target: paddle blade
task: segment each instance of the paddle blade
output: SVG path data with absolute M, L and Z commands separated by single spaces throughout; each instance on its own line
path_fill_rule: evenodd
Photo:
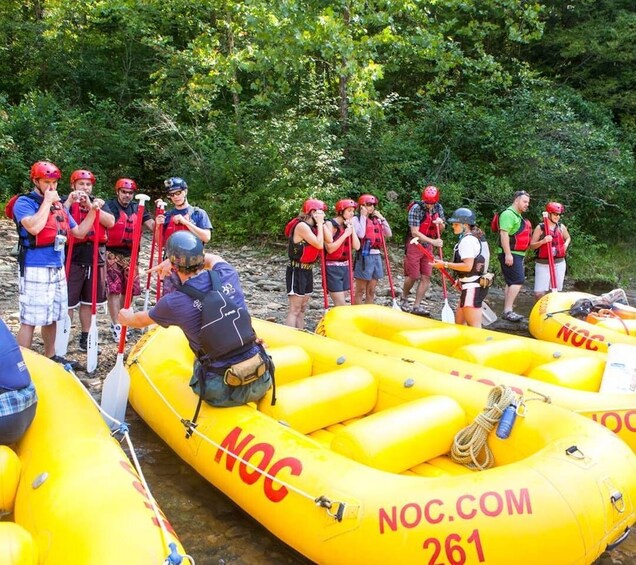
M 393 298 L 392 305 L 392 309 L 400 311 L 402 311 L 402 309 L 399 304 L 397 300 L 397 298 Z
M 107 423 L 111 429 L 116 429 L 120 422 L 124 422 L 130 383 L 130 377 L 123 361 L 123 353 L 118 353 L 116 364 L 105 379 L 102 391 L 101 404 L 101 409 L 117 422 L 113 422 L 106 419 Z
M 488 304 L 484 301 L 482 304 L 482 326 L 487 326 L 493 323 L 497 320 L 497 316 Z
M 55 350 L 55 354 L 62 357 L 66 355 L 68 349 L 71 327 L 71 319 L 67 312 L 65 316 L 62 320 L 57 322 L 56 327 Z
M 92 315 L 91 319 L 91 323 L 88 334 L 87 343 L 87 372 L 90 373 L 94 372 L 97 367 L 98 357 L 98 332 L 96 315 Z
M 146 312 L 148 311 L 149 301 L 149 289 L 146 289 L 145 292 L 144 300 L 143 311 Z
M 441 319 L 444 323 L 455 324 L 455 317 L 454 313 L 447 300 L 445 300 L 444 305 L 441 312 Z

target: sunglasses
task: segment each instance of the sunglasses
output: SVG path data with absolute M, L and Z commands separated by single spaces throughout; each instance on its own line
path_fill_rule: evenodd
M 119 192 L 124 195 L 133 195 L 134 193 L 134 191 L 124 190 L 125 189 L 120 189 Z
M 184 191 L 183 190 L 180 190 L 176 191 L 170 192 L 168 196 L 171 198 L 175 197 L 180 196 L 182 195 Z

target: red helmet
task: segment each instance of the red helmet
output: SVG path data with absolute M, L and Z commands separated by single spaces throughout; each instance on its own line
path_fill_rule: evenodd
M 563 214 L 565 210 L 564 206 L 560 203 L 556 202 L 550 202 L 546 205 L 545 209 L 548 213 L 555 214 Z
M 439 200 L 439 189 L 435 186 L 432 185 L 425 187 L 421 194 L 422 200 L 425 204 L 436 204 Z
M 347 199 L 342 199 L 337 202 L 335 206 L 335 210 L 338 215 L 348 208 L 357 208 L 357 203 L 353 200 L 349 198 L 345 198 Z
M 378 201 L 377 197 L 374 196 L 370 194 L 362 194 L 359 198 L 357 203 L 361 206 L 368 204 L 370 204 L 377 205 L 379 201 Z
M 70 180 L 71 186 L 77 181 L 82 179 L 89 180 L 94 185 L 96 180 L 94 175 L 91 171 L 87 170 L 76 170 L 71 173 Z
M 32 165 L 30 172 L 30 177 L 32 181 L 39 179 L 48 179 L 59 180 L 61 177 L 61 173 L 59 169 L 56 165 L 51 162 L 47 161 L 38 161 Z
M 302 210 L 303 214 L 308 214 L 312 211 L 317 210 L 327 211 L 327 205 L 321 200 L 312 198 L 307 200 L 303 203 Z
M 127 178 L 121 178 L 116 181 L 115 188 L 116 192 L 121 189 L 125 189 L 135 191 L 137 190 L 137 185 L 135 181 L 131 179 Z

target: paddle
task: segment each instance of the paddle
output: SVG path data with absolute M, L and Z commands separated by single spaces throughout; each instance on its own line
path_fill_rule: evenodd
M 127 326 L 122 326 L 121 330 L 116 364 L 106 377 L 102 390 L 101 409 L 116 422 L 106 419 L 111 429 L 118 428 L 118 423 L 124 421 L 130 383 L 130 377 L 124 365 L 123 356 L 126 343 Z M 144 194 L 140 194 L 135 197 L 139 202 L 137 220 L 133 233 L 133 239 L 124 304 L 124 308 L 129 308 L 132 300 L 133 284 L 141 235 L 145 202 L 151 198 Z
M 548 254 L 548 259 L 550 279 L 550 288 L 551 292 L 557 292 L 557 283 L 555 265 L 554 260 L 552 243 L 550 242 L 543 245 L 549 245 Z M 548 216 L 548 212 L 544 210 L 543 214 L 544 226 L 544 231 L 546 235 L 550 235 L 549 229 Z
M 352 250 L 352 236 L 349 236 L 347 244 L 348 264 L 348 271 L 350 287 L 350 304 L 353 305 L 355 304 L 354 279 L 353 267 Z
M 157 235 L 157 264 L 161 263 L 163 259 L 163 224 L 162 224 Z M 161 296 L 161 290 L 162 280 L 158 272 L 157 274 L 156 285 L 156 302 L 158 302 Z M 158 209 L 157 216 L 163 216 L 166 204 L 162 201 L 158 203 Z
M 482 326 L 488 326 L 497 320 L 497 316 L 495 313 L 485 301 L 482 301 Z M 443 275 L 452 283 L 453 287 L 460 291 L 461 291 L 461 284 L 449 274 L 445 268 L 441 268 L 440 270 Z M 418 238 L 413 238 L 410 242 L 410 244 L 418 245 L 423 252 L 431 261 L 435 260 L 434 256 L 420 243 Z
M 87 340 L 87 372 L 92 373 L 97 368 L 98 350 L 97 305 L 96 307 L 97 293 L 97 282 L 99 277 L 98 266 L 100 227 L 100 210 L 97 208 L 94 224 L 93 252 L 91 274 L 91 282 L 92 286 L 91 291 L 92 295 L 91 312 L 91 320 Z
M 143 311 L 147 311 L 149 304 L 149 297 L 150 287 L 152 276 L 152 269 L 154 265 L 154 261 L 156 242 L 156 231 L 161 228 L 161 226 L 157 226 L 152 235 L 151 246 L 147 275 L 144 299 Z
M 328 310 L 328 295 L 326 273 L 326 266 L 325 251 L 323 248 L 320 252 L 321 272 L 321 278 L 323 294 L 323 304 L 325 314 Z
M 379 233 L 383 249 L 387 274 L 389 281 L 390 290 L 392 298 L 392 308 L 397 310 L 402 311 L 402 310 L 397 301 L 396 297 L 390 265 L 386 243 L 383 231 L 382 226 L 380 226 Z
M 70 336 L 71 326 L 71 319 L 68 310 L 68 303 L 67 301 L 64 319 L 56 323 L 55 353 L 57 356 L 64 357 L 67 353 Z M 66 283 L 68 286 L 68 280 L 74 243 L 74 238 L 70 233 L 69 236 L 65 266 Z
M 446 282 L 446 278 L 442 276 L 443 291 L 444 303 L 441 313 L 441 320 L 446 323 L 453 324 L 455 323 L 455 318 L 454 313 L 448 302 L 448 298 Z M 437 238 L 440 239 L 440 229 L 439 224 L 436 224 Z M 443 260 L 443 251 L 441 247 L 439 249 L 439 257 L 442 262 Z

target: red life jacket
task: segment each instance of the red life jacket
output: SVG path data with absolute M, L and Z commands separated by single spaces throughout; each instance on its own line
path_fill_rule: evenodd
M 351 240 L 348 236 L 341 246 L 337 249 L 331 253 L 326 254 L 326 261 L 343 261 L 348 260 L 349 254 L 349 248 Z M 330 220 L 335 229 L 333 236 L 333 240 L 336 241 L 340 237 L 344 230 L 340 225 L 334 218 Z
M 289 242 L 288 249 L 288 256 L 291 261 L 306 264 L 313 264 L 318 258 L 322 250 L 314 247 L 302 239 L 299 243 L 294 242 L 294 233 L 297 226 L 302 220 L 295 218 L 286 224 L 285 233 L 288 237 Z M 317 235 L 317 227 L 307 224 L 309 223 L 302 221 L 308 225 L 313 233 Z
M 367 216 L 366 226 L 365 230 L 365 234 L 361 241 L 361 249 L 364 245 L 365 240 L 368 240 L 370 243 L 370 248 L 381 249 L 382 247 L 382 226 L 380 222 L 377 218 L 370 218 Z
M 137 211 L 129 216 L 121 209 L 119 215 L 114 224 L 108 231 L 108 247 L 125 247 L 132 248 L 133 234 L 137 216 Z
M 27 232 L 26 240 L 23 237 L 22 245 L 27 248 L 51 246 L 55 245 L 55 239 L 58 234 L 68 236 L 70 229 L 68 218 L 65 210 L 60 202 L 55 202 L 50 208 L 46 223 L 43 229 L 35 236 Z M 39 202 L 31 193 L 24 196 L 33 200 Z
M 69 212 L 79 225 L 85 218 L 90 210 L 81 207 L 78 202 L 74 202 L 71 206 Z M 74 245 L 85 243 L 93 243 L 95 231 L 94 232 L 94 227 L 88 232 L 84 238 L 75 238 Z M 108 239 L 108 231 L 100 224 L 98 225 L 99 241 L 100 245 L 106 243 Z
M 563 234 L 559 224 L 555 224 L 554 229 L 551 234 L 553 239 L 551 243 L 542 245 L 535 250 L 536 256 L 539 259 L 549 259 L 549 251 L 551 251 L 554 258 L 561 258 L 565 257 L 566 253 Z M 543 223 L 540 226 L 542 233 L 545 233 L 545 227 Z
M 189 229 L 183 224 L 176 224 L 172 219 L 178 214 L 170 213 L 165 215 L 167 220 L 164 226 L 164 233 L 163 238 L 165 242 L 174 232 L 181 231 Z M 189 206 L 187 213 L 191 216 L 194 209 Z
M 519 228 L 514 234 L 509 234 L 510 240 L 510 251 L 523 251 L 527 250 L 530 244 L 532 232 L 532 226 L 531 222 L 523 217 L 515 211 L 511 209 L 511 211 L 517 215 L 521 220 Z M 499 227 L 498 223 L 499 219 L 497 214 L 497 227 Z M 493 223 L 496 221 L 493 217 Z

